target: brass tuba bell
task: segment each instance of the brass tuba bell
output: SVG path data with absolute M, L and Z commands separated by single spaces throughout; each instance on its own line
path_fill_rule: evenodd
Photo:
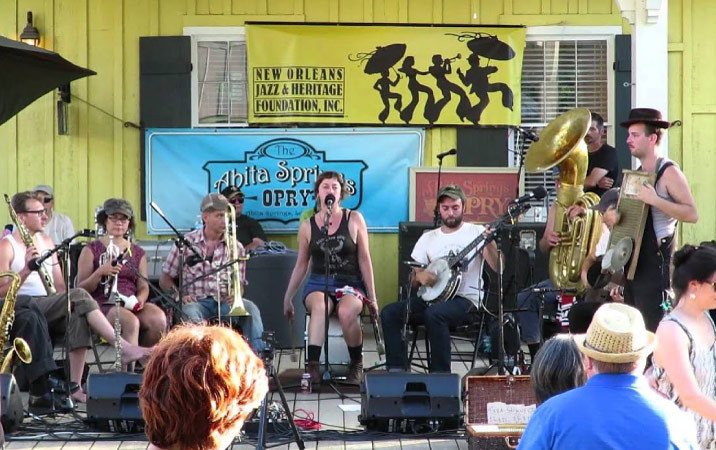
M 557 166 L 559 171 L 559 185 L 557 191 L 557 198 L 554 204 L 554 231 L 561 236 L 561 243 L 550 250 L 549 265 L 550 279 L 557 288 L 575 288 L 581 293 L 585 288 L 580 278 L 581 267 L 587 255 L 592 252 L 598 241 L 601 233 L 601 214 L 589 208 L 599 202 L 599 196 L 593 193 L 584 193 L 583 187 L 588 163 L 588 151 L 584 138 L 592 121 L 590 111 L 585 108 L 577 108 L 564 113 L 554 120 L 539 134 L 539 141 L 532 144 L 525 158 L 525 167 L 528 172 L 543 172 Z M 569 220 L 566 209 L 575 204 L 585 206 L 587 213 Z

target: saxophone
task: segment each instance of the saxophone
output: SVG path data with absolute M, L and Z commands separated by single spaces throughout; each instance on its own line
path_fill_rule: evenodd
M 14 311 L 16 302 L 17 292 L 21 284 L 21 280 L 18 274 L 11 272 L 0 273 L 0 278 L 11 277 L 11 283 L 6 295 L 0 316 L 0 349 L 4 348 L 8 340 L 14 319 L 15 314 Z M 25 340 L 18 337 L 13 340 L 13 347 L 5 357 L 0 368 L 0 373 L 11 373 L 13 368 L 13 358 L 16 353 L 19 359 L 26 364 L 32 363 L 32 355 L 29 346 Z
M 583 188 L 588 162 L 588 153 L 584 139 L 591 120 L 590 110 L 584 108 L 577 108 L 563 114 L 549 124 L 540 134 L 540 139 L 531 146 L 526 155 L 525 164 L 527 172 L 544 172 L 557 165 L 559 172 L 559 186 L 554 206 L 554 231 L 560 234 L 561 243 L 550 251 L 549 260 L 550 279 L 557 288 L 575 288 L 579 293 L 585 289 L 580 276 L 582 264 L 588 254 L 592 252 L 598 241 L 601 233 L 601 214 L 589 208 L 599 203 L 599 196 L 593 193 L 584 193 Z M 581 205 L 586 209 L 586 213 L 573 219 L 568 218 L 567 209 L 573 205 Z
M 233 261 L 230 267 L 229 282 L 229 295 L 233 300 L 231 309 L 228 316 L 248 316 L 250 315 L 245 308 L 242 297 L 241 288 L 240 272 L 238 244 L 237 239 L 235 207 L 229 202 L 225 217 L 225 243 L 227 247 L 227 257 L 229 261 Z M 219 277 L 217 275 L 217 282 Z
M 26 247 L 35 246 L 34 240 L 25 226 L 23 222 L 20 221 L 15 211 L 7 194 L 3 194 L 8 205 L 10 217 L 17 228 L 22 240 Z M 56 295 L 56 291 L 53 280 L 48 272 L 47 268 L 43 262 L 37 271 L 44 286 L 48 296 Z

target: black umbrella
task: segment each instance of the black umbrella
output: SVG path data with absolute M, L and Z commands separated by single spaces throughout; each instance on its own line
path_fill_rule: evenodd
M 497 36 L 482 32 L 463 32 L 459 34 L 447 33 L 447 35 L 456 36 L 459 42 L 468 40 L 467 45 L 471 52 L 485 58 L 505 61 L 514 58 L 516 54 L 509 44 L 499 40 Z
M 367 61 L 363 71 L 367 74 L 373 74 L 380 73 L 392 67 L 405 55 L 407 44 L 397 43 L 384 46 L 376 47 L 375 51 L 364 53 L 358 53 L 356 57 L 349 55 L 350 61 Z
M 77 79 L 96 74 L 94 71 L 77 66 L 66 60 L 56 53 L 41 48 L 35 47 L 0 36 L 0 102 L 0 124 L 5 122 L 38 98 L 50 91 Z

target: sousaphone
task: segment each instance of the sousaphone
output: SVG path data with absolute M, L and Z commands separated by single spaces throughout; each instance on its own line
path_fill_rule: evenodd
M 589 208 L 599 203 L 599 196 L 593 193 L 584 193 L 583 187 L 588 163 L 588 152 L 584 138 L 591 123 L 591 112 L 585 108 L 576 108 L 561 115 L 549 124 L 539 135 L 539 141 L 532 144 L 525 158 L 525 167 L 528 172 L 545 172 L 556 166 L 559 170 L 559 184 L 553 210 L 554 231 L 560 235 L 561 242 L 550 251 L 549 266 L 550 279 L 555 286 L 561 288 L 575 288 L 579 293 L 585 289 L 580 276 L 582 263 L 588 254 L 592 252 L 598 241 L 601 233 L 601 215 Z M 567 214 L 567 209 L 573 205 L 582 205 L 586 210 L 586 214 L 570 219 Z

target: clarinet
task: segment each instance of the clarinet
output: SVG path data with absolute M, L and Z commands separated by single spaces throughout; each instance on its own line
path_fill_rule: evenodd
M 118 292 L 118 275 L 114 275 L 107 280 L 105 286 L 105 294 L 108 294 L 109 301 L 114 302 L 115 314 L 114 320 L 115 352 L 115 359 L 113 367 L 117 372 L 122 371 L 122 347 L 121 340 L 122 326 L 120 320 L 120 315 L 121 299 Z M 109 236 L 110 240 L 105 253 L 105 261 L 115 261 L 121 253 L 119 247 L 113 242 L 113 236 Z
M 4 194 L 4 197 L 7 202 L 11 219 L 17 228 L 24 245 L 27 247 L 35 246 L 34 240 L 25 226 L 23 222 L 20 221 L 15 211 L 7 194 Z M 44 286 L 48 296 L 54 296 L 57 292 L 54 286 L 53 280 L 47 270 L 47 268 L 43 262 L 37 271 Z

